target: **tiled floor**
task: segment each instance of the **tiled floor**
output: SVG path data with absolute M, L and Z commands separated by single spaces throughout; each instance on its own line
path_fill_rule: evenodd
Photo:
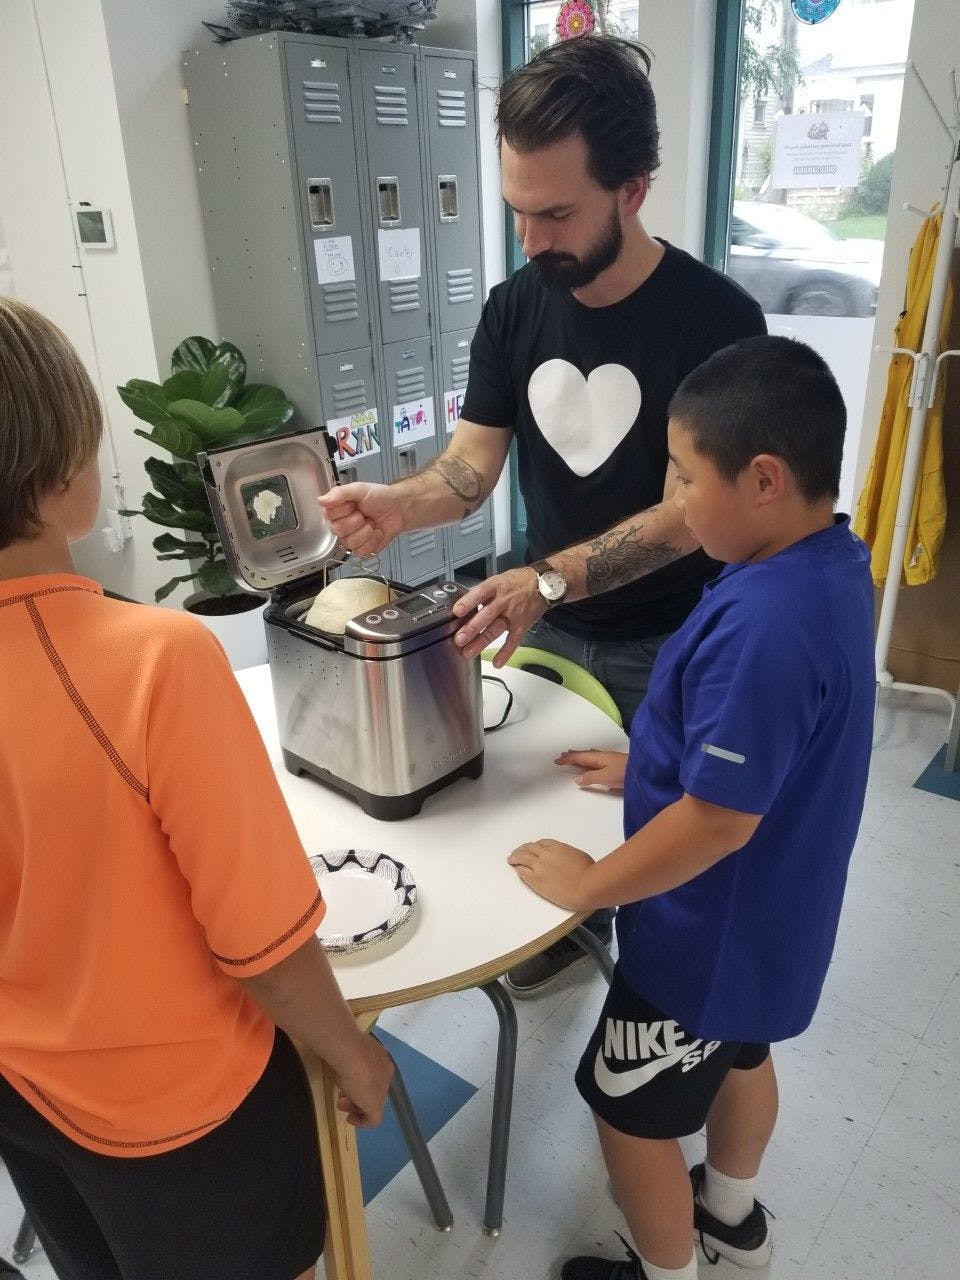
M 881 703 L 868 801 L 852 871 L 837 950 L 817 1019 L 806 1035 L 776 1051 L 782 1098 L 781 1118 L 762 1172 L 761 1197 L 776 1215 L 774 1257 L 764 1275 L 775 1280 L 954 1280 L 960 1267 L 960 925 L 960 802 L 911 787 L 944 739 L 944 716 L 939 704 L 911 695 L 887 693 Z M 381 1025 L 479 1087 L 477 1092 L 430 1143 L 456 1222 L 446 1236 L 434 1231 L 415 1175 L 409 1165 L 371 1202 L 368 1221 L 376 1280 L 554 1280 L 558 1262 L 573 1252 L 619 1252 L 614 1230 L 625 1228 L 608 1191 L 591 1124 L 572 1084 L 572 1070 L 602 998 L 602 979 L 585 960 L 555 993 L 518 1004 L 520 1044 L 504 1230 L 499 1240 L 488 1239 L 481 1228 L 496 1040 L 496 1016 L 482 992 L 462 993 L 386 1014 Z M 8 1255 L 20 1210 L 0 1171 L 0 1252 Z M 23 1267 L 30 1280 L 47 1280 L 54 1275 L 40 1254 Z M 741 1273 L 723 1262 L 700 1273 L 721 1280 Z M 702 1154 L 702 1138 L 687 1143 L 691 1161 Z

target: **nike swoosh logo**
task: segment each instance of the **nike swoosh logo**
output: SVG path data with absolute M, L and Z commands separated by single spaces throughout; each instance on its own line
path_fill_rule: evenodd
M 702 1040 L 698 1039 L 690 1042 L 670 1054 L 654 1059 L 641 1067 L 622 1072 L 614 1073 L 608 1068 L 603 1056 L 602 1048 L 598 1048 L 594 1071 L 596 1085 L 609 1097 L 621 1097 L 645 1085 L 663 1071 L 678 1063 L 690 1052 L 701 1044 Z

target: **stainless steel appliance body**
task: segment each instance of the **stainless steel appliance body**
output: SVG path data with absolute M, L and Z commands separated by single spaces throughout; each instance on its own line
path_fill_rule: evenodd
M 291 772 L 306 772 L 355 797 L 368 814 L 388 821 L 417 813 L 428 796 L 462 776 L 479 778 L 483 767 L 483 731 L 479 666 L 462 658 L 451 639 L 460 622 L 450 612 L 451 603 L 464 592 L 458 584 L 440 582 L 400 596 L 376 612 L 351 620 L 341 644 L 299 621 L 312 602 L 314 591 L 295 599 L 275 598 L 265 613 L 270 665 L 284 760 Z
M 390 603 L 350 619 L 341 638 L 308 625 L 305 617 L 331 566 L 340 567 L 342 551 L 315 499 L 333 483 L 327 435 L 312 430 L 200 455 L 200 463 L 228 562 L 241 583 L 272 594 L 264 619 L 283 759 L 290 772 L 305 773 L 354 798 L 369 815 L 389 821 L 414 815 L 430 795 L 462 777 L 479 778 L 483 768 L 483 722 L 479 660 L 464 661 L 452 639 L 460 624 L 451 607 L 465 589 L 446 579 L 414 589 L 392 581 Z

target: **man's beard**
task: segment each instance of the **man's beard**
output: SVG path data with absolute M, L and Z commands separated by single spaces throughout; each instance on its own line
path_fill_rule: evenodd
M 623 231 L 618 211 L 614 209 L 606 229 L 599 240 L 582 259 L 571 254 L 543 252 L 532 259 L 539 282 L 547 288 L 555 290 L 576 290 L 587 286 L 616 261 L 623 247 Z

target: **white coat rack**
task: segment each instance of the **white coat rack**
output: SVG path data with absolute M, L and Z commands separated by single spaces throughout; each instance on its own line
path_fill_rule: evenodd
M 956 700 L 944 690 L 894 680 L 887 667 L 896 606 L 903 572 L 902 568 L 924 440 L 926 417 L 933 404 L 946 360 L 960 355 L 960 350 L 939 350 L 941 322 L 960 214 L 960 96 L 956 68 L 952 74 L 953 101 L 952 106 L 953 124 L 947 122 L 914 63 L 909 61 L 907 67 L 913 73 L 950 141 L 950 157 L 947 167 L 947 178 L 942 191 L 943 216 L 923 336 L 920 350 L 880 347 L 876 350 L 909 358 L 914 366 L 908 400 L 911 412 L 894 529 L 882 600 L 875 650 L 875 660 L 878 690 L 893 689 L 935 694 L 948 700 L 952 718 L 957 715 Z M 904 205 L 908 209 L 927 216 L 925 212 L 912 205 Z

